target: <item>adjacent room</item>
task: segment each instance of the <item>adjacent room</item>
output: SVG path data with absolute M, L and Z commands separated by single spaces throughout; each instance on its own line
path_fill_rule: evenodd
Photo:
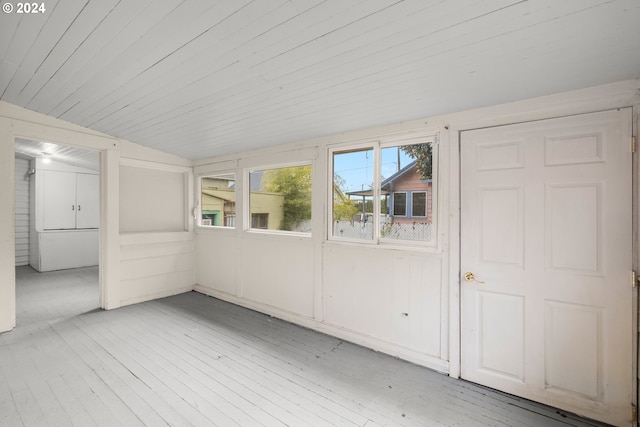
M 640 5 L 637 0 L 458 0 L 448 1 L 386 0 L 358 2 L 330 0 L 193 1 L 54 0 L 31 3 L 4 2 L 0 19 L 0 199 L 0 338 L 0 424 L 10 426 L 73 425 L 452 426 L 636 426 L 638 419 L 638 195 L 637 143 L 640 109 Z

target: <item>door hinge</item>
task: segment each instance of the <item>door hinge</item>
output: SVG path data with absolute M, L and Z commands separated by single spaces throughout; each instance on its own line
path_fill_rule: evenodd
M 635 422 L 638 420 L 637 408 L 635 404 L 632 404 L 631 407 L 631 411 L 632 421 Z
M 632 136 L 631 141 L 631 152 L 634 153 L 636 152 L 636 137 L 634 136 Z
M 636 272 L 632 270 L 631 275 L 631 287 L 634 288 L 637 286 L 637 280 L 638 280 Z

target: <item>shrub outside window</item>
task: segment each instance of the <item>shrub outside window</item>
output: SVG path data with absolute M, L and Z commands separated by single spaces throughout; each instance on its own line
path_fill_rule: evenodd
M 235 227 L 236 221 L 236 205 L 235 174 L 229 173 L 227 174 L 214 175 L 202 177 L 200 183 L 201 192 L 200 197 L 200 226 L 223 227 Z
M 333 180 L 332 185 L 331 215 L 332 221 L 330 237 L 341 239 L 367 241 L 375 243 L 387 241 L 433 242 L 435 236 L 433 218 L 434 163 L 433 147 L 435 136 L 406 140 L 397 140 L 393 142 L 379 141 L 344 150 L 336 149 L 330 150 Z
M 312 165 L 304 165 L 275 168 L 254 170 L 249 172 L 249 201 L 250 229 L 257 230 L 275 230 L 291 232 L 311 233 L 312 175 Z

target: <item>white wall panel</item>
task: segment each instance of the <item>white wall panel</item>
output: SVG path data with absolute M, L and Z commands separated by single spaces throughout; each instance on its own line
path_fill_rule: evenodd
M 173 232 L 185 230 L 186 202 L 185 192 L 186 190 L 185 173 L 128 166 L 120 166 L 120 233 L 150 232 Z
M 442 279 L 441 262 L 438 255 L 408 251 L 386 250 L 379 248 L 365 248 L 337 245 L 326 245 L 323 258 L 324 314 L 326 323 L 350 329 L 357 333 L 367 335 L 418 352 L 437 357 L 441 355 L 440 342 L 442 328 L 441 321 L 441 283 Z
M 241 287 L 242 297 L 310 318 L 313 314 L 314 253 L 311 239 L 294 237 L 270 239 L 254 238 L 247 237 L 243 240 L 242 257 L 242 268 Z
M 37 232 L 38 245 L 39 249 L 39 266 L 33 266 L 40 272 L 99 265 L 99 232 L 95 229 L 87 229 L 89 230 L 53 231 Z
M 194 255 L 193 237 L 191 233 L 183 233 L 164 233 L 128 235 L 121 236 L 121 260 L 120 267 L 121 287 L 120 292 L 121 304 L 125 305 L 193 290 L 193 271 Z
M 213 290 L 236 296 L 239 290 L 239 279 L 238 270 L 240 267 L 240 252 L 238 248 L 238 239 L 235 230 L 207 230 L 199 229 L 196 241 L 196 275 L 198 284 Z
M 27 175 L 30 165 L 29 160 L 15 158 L 15 198 L 16 202 L 15 211 L 15 266 L 29 265 L 29 217 L 30 213 L 29 206 L 29 176 Z
M 15 228 L 14 224 L 15 218 L 14 212 L 15 200 L 15 157 L 13 145 L 13 136 L 8 123 L 0 118 L 0 200 L 4 201 L 0 205 L 0 332 L 11 330 L 15 325 Z

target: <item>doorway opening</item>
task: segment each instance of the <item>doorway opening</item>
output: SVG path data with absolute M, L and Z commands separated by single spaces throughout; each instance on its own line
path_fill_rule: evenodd
M 15 138 L 15 215 L 16 325 L 20 327 L 67 318 L 100 308 L 99 228 L 100 224 L 100 151 L 22 138 Z

